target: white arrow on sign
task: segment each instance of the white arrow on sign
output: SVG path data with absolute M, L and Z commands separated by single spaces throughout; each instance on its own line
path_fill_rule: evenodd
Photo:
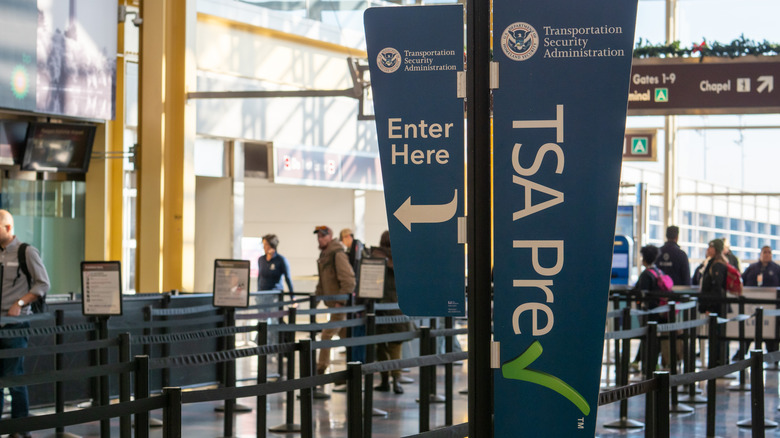
M 757 92 L 762 93 L 766 89 L 770 94 L 773 90 L 773 76 L 767 75 L 758 77 L 758 81 L 761 84 L 757 88 Z
M 457 200 L 458 191 L 455 189 L 453 198 L 449 203 L 441 205 L 411 205 L 411 196 L 394 212 L 394 216 L 410 231 L 413 223 L 437 223 L 444 222 L 454 217 L 457 210 L 458 201 Z

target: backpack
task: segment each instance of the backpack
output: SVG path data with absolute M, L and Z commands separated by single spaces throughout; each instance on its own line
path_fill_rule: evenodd
M 19 277 L 20 273 L 25 275 L 29 291 L 32 285 L 32 277 L 27 266 L 26 253 L 29 244 L 23 242 L 19 247 L 17 256 L 19 265 L 17 272 L 17 277 Z M 35 301 L 30 304 L 31 309 L 33 313 L 44 313 L 48 311 L 48 307 L 45 301 L 45 295 L 40 297 Z
M 733 295 L 742 296 L 742 281 L 741 276 L 738 270 L 732 265 L 724 261 L 716 261 L 713 263 L 721 263 L 725 265 L 727 269 L 726 284 L 725 290 Z
M 734 266 L 730 264 L 726 264 L 727 268 L 726 290 L 731 293 L 738 296 L 742 295 L 742 286 L 741 277 L 738 271 Z
M 666 292 L 671 292 L 673 288 L 673 281 L 670 276 L 663 273 L 655 268 L 650 269 L 651 274 L 656 278 L 658 287 L 661 291 Z

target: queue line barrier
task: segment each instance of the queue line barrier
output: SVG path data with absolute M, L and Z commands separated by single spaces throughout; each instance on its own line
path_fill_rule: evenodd
M 131 328 L 156 329 L 165 329 L 171 326 L 201 325 L 205 319 L 211 322 L 219 322 L 225 318 L 221 315 L 214 315 L 215 309 L 211 306 L 197 306 L 186 308 L 156 308 L 148 306 L 147 313 L 150 317 L 143 323 Z M 258 330 L 256 328 L 218 327 L 185 332 L 151 334 L 132 337 L 132 345 L 143 345 L 149 347 L 156 344 L 162 345 L 186 341 L 194 341 L 210 338 L 220 338 Z M 105 336 L 107 332 L 107 321 L 103 320 L 100 324 L 86 324 L 79 327 L 37 327 L 20 331 L 7 331 L 6 336 L 32 336 L 38 334 L 54 335 L 58 332 L 87 331 L 94 331 L 97 337 Z M 409 340 L 419 336 L 410 331 L 411 335 L 398 334 L 331 341 L 322 341 L 316 347 L 321 348 L 328 343 L 332 347 L 349 344 L 353 346 L 370 345 L 374 342 L 381 342 Z M 287 325 L 272 326 L 272 331 L 285 332 L 299 331 L 301 328 L 318 331 L 328 327 L 328 323 L 302 327 L 292 328 Z M 185 364 L 174 362 L 185 356 L 175 359 L 167 358 L 153 359 L 153 369 L 167 370 L 172 364 L 181 365 Z M 263 318 L 281 316 L 278 312 L 264 312 L 253 314 L 242 314 L 241 319 Z M 330 324 L 354 327 L 365 323 L 365 318 L 335 323 Z M 406 316 L 380 317 L 380 323 L 392 323 L 402 320 L 409 320 Z M 464 330 L 445 330 L 439 335 L 448 337 L 468 332 Z M 234 361 L 237 357 L 227 357 L 216 352 L 210 356 L 220 361 Z M 38 320 L 51 319 L 51 315 L 36 314 L 24 320 Z M 340 311 L 357 313 L 364 311 L 364 306 L 355 306 Z M 258 309 L 278 307 L 280 303 L 251 306 Z M 169 316 L 197 316 L 191 320 L 168 319 Z M 75 347 L 61 347 L 58 352 L 73 352 Z M 201 365 L 207 362 L 195 356 L 192 363 Z M 284 348 L 276 347 L 265 352 L 283 352 Z M 115 323 L 111 328 L 115 330 L 124 325 Z M 100 394 L 97 398 L 108 400 L 109 396 Z M 323 309 L 316 314 L 329 313 L 327 309 Z M 50 347 L 43 348 L 50 353 L 55 352 Z M 108 391 L 107 378 L 103 390 Z M 294 301 L 303 302 L 311 299 L 306 298 Z M 25 354 L 31 355 L 29 348 Z M 49 374 L 49 376 L 57 376 L 60 374 Z M 80 373 L 82 379 L 86 374 Z M 95 344 L 98 348 L 103 344 Z M 158 321 L 153 318 L 163 318 Z M 335 297 L 322 297 L 330 299 Z
M 136 414 L 136 436 L 148 437 L 149 411 L 162 408 L 173 409 L 173 416 L 164 412 L 163 426 L 169 436 L 180 436 L 181 425 L 170 424 L 170 418 L 181 418 L 179 406 L 177 415 L 168 398 L 171 388 L 163 389 L 164 400 L 145 404 L 138 399 L 149 397 L 148 384 L 150 371 L 156 369 L 203 365 L 209 363 L 233 361 L 239 358 L 272 354 L 282 350 L 295 350 L 301 352 L 300 362 L 305 369 L 301 369 L 301 378 L 271 383 L 263 382 L 251 386 L 222 388 L 187 392 L 176 397 L 183 404 L 208 401 L 229 400 L 252 396 L 262 397 L 270 394 L 302 390 L 302 436 L 310 438 L 312 432 L 308 432 L 312 427 L 311 388 L 347 378 L 349 373 L 344 371 L 311 377 L 310 359 L 315 349 L 311 340 L 304 340 L 292 345 L 268 345 L 244 349 L 151 359 L 141 355 L 133 361 L 95 367 L 70 370 L 56 374 L 27 375 L 14 378 L 13 385 L 31 385 L 61 379 L 77 379 L 87 377 L 136 372 L 136 403 L 127 404 L 124 396 L 120 403 L 108 409 L 89 408 L 60 414 L 54 414 L 0 422 L 0 432 L 9 432 L 31 431 L 95 421 L 106 423 L 113 417 L 127 418 L 130 414 Z M 396 369 L 403 367 L 436 365 L 467 358 L 467 353 L 462 352 L 441 356 L 433 355 L 401 360 L 375 363 L 373 369 L 368 367 L 358 375 L 357 381 L 351 384 L 361 387 L 360 376 L 377 371 Z M 398 333 L 386 335 L 375 335 L 362 341 L 369 343 L 379 341 L 384 342 L 407 339 L 415 334 Z M 258 420 L 258 436 L 265 436 L 264 421 Z M 104 341 L 95 341 L 93 346 L 99 348 L 109 344 Z M 122 427 L 120 436 L 129 437 L 130 430 Z M 105 431 L 101 428 L 101 437 L 110 437 L 110 430 Z M 233 431 L 226 426 L 225 435 L 232 436 Z M 421 401 L 426 399 L 424 389 L 421 389 Z M 258 409 L 258 415 L 265 415 L 265 409 Z M 123 338 L 130 338 L 128 334 L 123 334 Z M 138 358 L 144 359 L 139 366 Z M 0 380 L 0 385 L 8 383 Z M 130 345 L 129 339 L 124 344 Z
M 756 317 L 760 322 L 763 317 L 761 307 L 754 315 L 739 315 L 728 319 L 712 314 L 709 318 L 661 324 L 652 321 L 643 327 L 606 333 L 605 340 L 620 339 L 624 341 L 623 359 L 618 371 L 620 387 L 600 394 L 600 405 L 610 402 L 620 401 L 620 419 L 614 422 L 604 424 L 604 426 L 618 428 L 645 427 L 646 436 L 668 436 L 668 421 L 669 413 L 687 411 L 675 411 L 676 404 L 675 393 L 677 387 L 687 385 L 692 389 L 696 382 L 707 381 L 707 436 L 714 436 L 716 411 L 716 392 L 715 379 L 736 372 L 743 373 L 747 368 L 751 368 L 751 382 L 750 387 L 752 406 L 751 419 L 741 420 L 736 424 L 740 427 L 750 427 L 755 436 L 762 436 L 766 428 L 776 427 L 777 423 L 765 419 L 763 411 L 763 360 L 774 361 L 780 358 L 780 352 L 774 352 L 765 356 L 762 350 L 752 350 L 750 360 L 742 360 L 719 366 L 721 342 L 718 327 L 726 323 Z M 704 325 L 708 325 L 709 350 L 708 354 L 709 362 L 707 370 L 676 375 L 676 366 L 671 367 L 672 372 L 668 378 L 670 383 L 665 384 L 666 389 L 653 386 L 627 385 L 622 377 L 628 375 L 626 353 L 627 341 L 638 338 L 646 338 L 645 364 L 654 363 L 647 357 L 657 357 L 657 346 L 660 339 L 659 333 L 667 333 L 672 342 L 679 330 L 691 330 Z M 628 398 L 639 394 L 667 390 L 669 394 L 662 394 L 663 404 L 651 399 L 646 400 L 646 425 L 626 418 Z M 646 383 L 652 380 L 647 378 L 649 366 L 645 368 Z M 629 309 L 623 308 L 624 317 L 628 317 Z M 756 343 L 761 340 L 759 328 Z M 674 311 L 674 302 L 670 307 Z

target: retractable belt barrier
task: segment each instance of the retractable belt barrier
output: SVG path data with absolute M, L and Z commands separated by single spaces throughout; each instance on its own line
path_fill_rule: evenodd
M 656 436 L 669 436 L 669 396 L 671 387 L 708 381 L 708 402 L 707 429 L 714 428 L 714 379 L 752 367 L 751 395 L 754 406 L 763 408 L 763 378 L 762 361 L 780 361 L 780 352 L 765 354 L 759 350 L 751 351 L 751 358 L 727 364 L 718 363 L 721 337 L 718 327 L 730 322 L 742 323 L 756 317 L 756 341 L 761 339 L 761 322 L 766 318 L 780 316 L 780 310 L 764 311 L 760 308 L 752 315 L 738 314 L 730 319 L 712 315 L 706 319 L 686 319 L 660 324 L 651 321 L 643 327 L 607 332 L 604 340 L 646 339 L 650 351 L 663 335 L 671 337 L 681 331 L 689 333 L 708 323 L 709 354 L 710 362 L 707 370 L 674 375 L 664 372 L 655 372 L 643 382 L 614 388 L 599 395 L 599 405 L 622 401 L 641 394 L 653 394 L 652 414 L 646 418 L 648 429 Z M 300 390 L 307 391 L 316 386 L 347 379 L 352 405 L 348 412 L 356 410 L 354 385 L 365 386 L 355 380 L 375 373 L 410 367 L 429 368 L 467 359 L 467 352 L 439 354 L 422 354 L 418 357 L 358 365 L 356 369 L 320 375 L 311 375 L 311 369 L 301 370 L 301 378 L 239 387 L 234 386 L 175 394 L 176 390 L 166 389 L 162 396 L 75 411 L 25 419 L 0 421 L 0 432 L 38 430 L 142 413 L 154 409 L 171 409 L 174 414 L 177 408 L 169 406 L 172 399 L 182 404 L 208 401 L 227 400 Z M 204 353 L 147 359 L 146 370 L 232 362 L 247 357 L 306 351 L 306 357 L 311 358 L 312 351 L 321 348 L 343 346 L 371 345 L 382 342 L 394 342 L 421 338 L 421 351 L 431 349 L 431 340 L 438 336 L 450 337 L 467 333 L 467 329 L 432 329 L 424 327 L 414 331 L 317 342 L 286 343 Z M 54 372 L 0 379 L 0 386 L 41 384 L 55 381 L 139 372 L 135 361 L 128 361 Z M 176 333 L 147 335 L 128 339 L 127 344 L 174 342 L 225 337 L 262 330 L 253 326 L 235 327 L 231 326 Z M 408 321 L 404 316 L 368 316 L 367 317 L 331 323 L 313 324 L 281 324 L 272 328 L 265 326 L 262 331 L 275 330 L 282 332 L 310 332 L 330 328 L 353 327 L 366 323 L 370 319 L 372 324 Z M 67 351 L 113 348 L 121 343 L 116 339 L 28 348 L 25 355 L 60 354 Z M 48 335 L 95 329 L 93 323 L 78 326 L 44 327 L 9 330 L 0 333 L 1 337 Z M 191 309 L 156 309 L 155 316 L 193 315 L 215 311 L 206 305 Z M 694 314 L 696 302 L 670 304 L 653 309 L 656 313 L 668 312 L 672 316 L 682 309 Z M 302 310 L 301 314 L 315 315 L 335 312 L 351 313 L 362 312 L 363 306 L 346 306 L 341 308 Z M 421 430 L 420 436 L 458 436 L 465 425 L 461 424 L 433 432 Z M 763 409 L 755 408 L 751 415 L 753 432 L 761 430 L 768 424 L 763 417 Z M 627 320 L 626 316 L 648 311 L 625 310 L 609 313 L 610 317 Z M 364 423 L 361 427 L 350 425 L 351 436 L 367 430 Z M 428 383 L 421 373 L 421 410 L 426 400 L 422 387 Z M 763 302 L 767 300 L 729 299 L 721 302 Z M 13 350 L 0 351 L 0 358 L 13 357 Z M 355 418 L 350 414 L 348 422 L 364 422 L 363 416 Z M 334 300 L 338 296 L 326 296 L 320 300 Z M 254 310 L 279 307 L 263 305 Z M 178 323 L 182 321 L 172 320 L 159 322 Z M 366 398 L 371 391 L 366 386 Z M 428 421 L 421 416 L 421 424 Z

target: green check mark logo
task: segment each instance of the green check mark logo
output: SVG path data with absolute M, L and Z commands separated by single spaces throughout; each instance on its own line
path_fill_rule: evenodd
M 583 414 L 587 416 L 590 411 L 590 407 L 584 398 L 573 388 L 565 382 L 558 378 L 542 371 L 527 369 L 542 353 L 543 349 L 539 341 L 535 341 L 529 346 L 527 350 L 518 357 L 502 365 L 502 374 L 504 378 L 524 381 L 540 385 L 548 388 L 558 393 L 566 398 L 582 411 Z

